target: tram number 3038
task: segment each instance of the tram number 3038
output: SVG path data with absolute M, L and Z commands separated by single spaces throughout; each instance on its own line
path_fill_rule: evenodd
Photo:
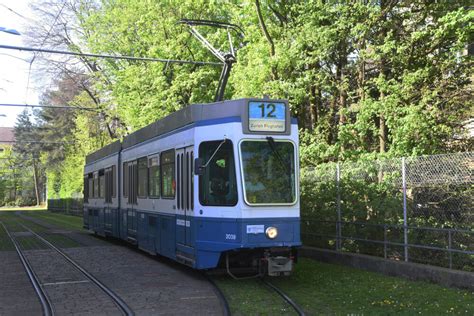
M 228 240 L 236 240 L 236 234 L 226 234 L 226 235 L 225 239 Z

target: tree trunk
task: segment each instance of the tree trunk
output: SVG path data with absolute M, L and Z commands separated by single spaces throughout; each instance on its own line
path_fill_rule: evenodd
M 13 175 L 13 200 L 16 200 L 17 194 L 17 182 L 16 175 L 16 171 L 14 168 Z
M 358 79 L 359 83 L 359 89 L 358 93 L 359 98 L 359 102 L 363 102 L 365 99 L 365 92 L 364 88 L 365 82 L 365 60 L 363 59 L 361 59 L 359 69 Z
M 346 117 L 344 112 L 346 107 L 347 99 L 347 93 L 345 87 L 345 67 L 347 63 L 347 57 L 345 51 L 343 51 L 339 63 L 338 67 L 340 72 L 339 81 L 339 120 L 338 124 L 339 128 L 346 123 Z M 341 152 L 345 152 L 345 148 L 344 144 L 341 144 Z
M 313 84 L 310 88 L 310 103 L 309 105 L 310 109 L 310 113 L 311 123 L 310 121 L 311 126 L 311 130 L 313 130 L 317 123 L 319 118 L 318 107 L 319 99 L 318 94 L 319 94 L 315 86 Z
M 262 31 L 269 44 L 270 48 L 270 57 L 274 57 L 275 55 L 275 46 L 272 38 L 271 37 L 269 32 L 263 19 L 263 15 L 262 14 L 259 0 L 255 0 L 255 5 L 257 14 L 261 28 Z M 276 70 L 274 66 L 272 66 L 271 69 L 273 80 L 277 80 L 278 79 L 278 75 Z
M 330 132 L 328 138 L 328 143 L 330 144 L 334 144 L 337 140 L 337 118 L 338 108 L 337 103 L 338 105 L 337 99 L 337 93 L 335 93 L 336 95 L 333 96 L 330 102 L 330 121 L 331 119 L 330 126 Z
M 306 104 L 302 104 L 300 110 L 298 114 L 299 114 L 298 118 L 299 126 L 304 128 L 305 129 L 309 128 L 308 127 L 307 113 Z
M 37 167 L 36 162 L 34 157 L 33 160 L 33 173 L 35 189 L 36 201 L 36 205 L 39 206 L 40 204 L 39 188 L 38 183 L 37 171 Z
M 379 114 L 379 149 L 380 153 L 385 153 L 387 148 L 387 133 L 386 120 L 384 116 L 383 109 L 382 107 Z M 390 73 L 387 69 L 386 60 L 383 55 L 380 62 L 380 72 L 383 76 L 386 81 Z M 386 19 L 386 10 L 388 5 L 386 0 L 381 0 L 380 4 L 382 12 L 381 20 L 385 23 Z M 379 101 L 381 102 L 381 106 L 384 107 L 385 97 L 385 92 L 380 90 L 380 96 Z M 385 39 L 387 35 L 387 30 L 384 24 L 381 34 L 383 39 Z
M 263 17 L 261 11 L 259 0 L 255 0 L 255 3 L 257 14 L 262 31 L 264 34 L 270 46 L 270 56 L 274 56 L 275 54 L 275 50 L 273 41 L 268 31 L 264 22 Z
M 386 132 L 386 128 L 385 119 L 383 115 L 384 114 L 381 114 L 379 119 L 380 123 L 379 140 L 380 153 L 385 153 L 386 151 L 386 136 L 387 138 Z

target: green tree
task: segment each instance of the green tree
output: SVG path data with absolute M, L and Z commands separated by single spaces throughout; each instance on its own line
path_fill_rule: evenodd
M 34 186 L 34 193 L 37 206 L 42 202 L 42 196 L 44 180 L 44 170 L 39 158 L 41 153 L 41 140 L 38 136 L 36 128 L 32 122 L 31 122 L 29 110 L 25 109 L 21 114 L 17 116 L 17 120 L 14 128 L 15 142 L 13 149 L 17 158 L 16 160 L 16 164 L 23 169 L 30 167 L 32 168 L 32 178 Z
M 53 40 L 72 50 L 111 54 L 205 61 L 216 61 L 214 57 L 191 36 L 185 26 L 177 23 L 182 18 L 217 20 L 235 23 L 244 28 L 246 45 L 239 51 L 226 94 L 226 98 L 270 96 L 289 99 L 292 113 L 299 120 L 302 167 L 337 160 L 351 160 L 391 156 L 429 154 L 472 149 L 472 140 L 453 140 L 463 134 L 461 123 L 472 115 L 474 109 L 472 93 L 472 56 L 465 54 L 465 46 L 472 41 L 472 10 L 468 9 L 469 1 L 396 1 L 390 0 L 349 2 L 310 0 L 304 2 L 283 0 L 279 1 L 256 0 L 219 2 L 172 1 L 149 2 L 120 0 L 74 1 L 65 4 L 59 20 L 68 22 L 65 28 L 58 27 L 51 18 L 45 20 L 52 25 L 52 36 L 39 32 L 47 45 L 53 45 Z M 190 104 L 212 101 L 220 72 L 218 67 L 168 64 L 124 60 L 82 58 L 80 68 L 85 74 L 74 78 L 70 67 L 63 75 L 57 89 L 44 100 L 50 102 L 64 98 L 68 104 L 95 107 L 99 113 L 80 112 L 76 114 L 43 112 L 42 124 L 62 132 L 54 136 L 44 132 L 42 137 L 75 143 L 60 150 L 49 149 L 48 159 L 60 161 L 61 171 L 54 177 L 58 191 L 80 187 L 76 180 L 68 180 L 65 175 L 79 175 L 79 165 L 87 153 Z M 226 51 L 227 39 L 224 31 L 204 27 L 199 29 L 219 49 Z M 71 96 L 68 87 L 66 74 L 78 83 L 85 83 Z M 62 8 L 55 0 L 51 0 L 52 7 Z

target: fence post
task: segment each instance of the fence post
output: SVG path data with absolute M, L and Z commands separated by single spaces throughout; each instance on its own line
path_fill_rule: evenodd
M 406 166 L 405 157 L 402 157 L 402 178 L 403 200 L 403 212 L 404 234 L 404 258 L 407 263 L 408 261 L 408 238 L 407 217 L 407 212 L 406 181 Z
M 340 185 L 340 166 L 339 162 L 337 162 L 336 167 L 336 177 L 337 197 L 337 215 L 336 234 L 337 232 L 336 241 L 336 250 L 340 251 L 342 247 L 341 246 L 341 234 L 342 236 L 341 227 L 341 208 Z
M 450 228 L 448 231 L 448 245 L 449 261 L 449 268 L 452 269 L 452 237 L 452 232 Z

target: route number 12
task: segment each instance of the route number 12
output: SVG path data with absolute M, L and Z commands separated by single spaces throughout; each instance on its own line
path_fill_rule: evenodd
M 264 118 L 264 117 L 269 118 L 276 118 L 276 117 L 273 113 L 275 112 L 276 108 L 275 104 L 270 103 L 265 106 L 266 105 L 262 103 L 262 104 L 258 106 L 261 110 L 261 117 Z

